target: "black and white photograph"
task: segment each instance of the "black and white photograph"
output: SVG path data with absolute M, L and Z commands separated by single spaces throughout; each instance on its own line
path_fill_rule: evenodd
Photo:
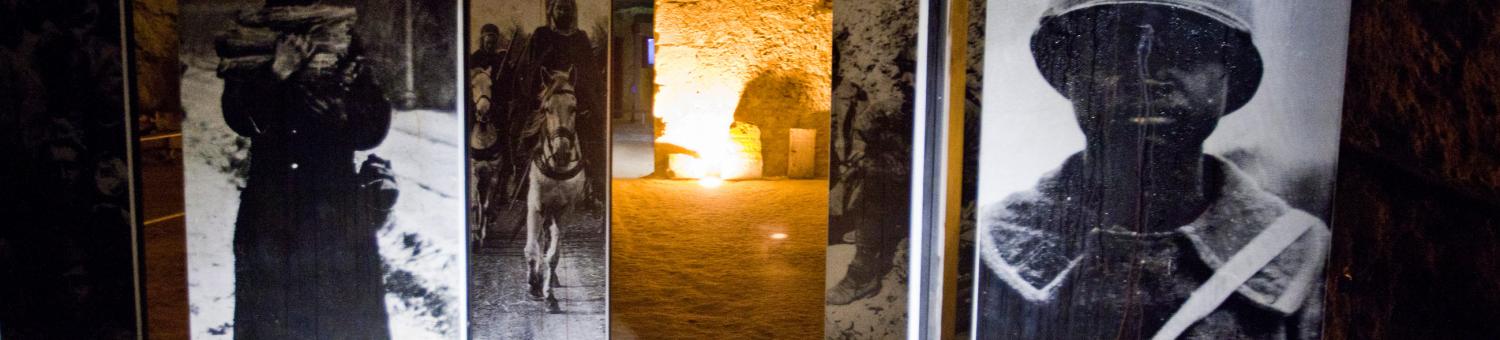
M 190 335 L 199 339 L 456 339 L 464 336 L 465 294 L 463 130 L 457 99 L 459 95 L 458 7 L 457 1 L 182 0 L 180 21 L 184 155 Z
M 608 36 L 611 2 L 603 0 L 473 1 L 467 3 L 466 92 L 465 140 L 468 167 L 469 333 L 472 339 L 604 339 L 607 335 L 607 228 L 606 215 L 608 182 L 607 105 Z
M 908 242 L 910 235 L 910 202 L 914 106 L 919 1 L 913 0 L 886 1 L 835 0 L 833 5 L 834 44 L 830 189 L 829 241 L 825 317 L 825 339 L 892 339 L 905 337 L 907 324 Z
M 972 335 L 979 339 L 1177 338 L 1192 339 L 1259 338 L 1319 339 L 1322 331 L 1324 270 L 1331 239 L 1329 220 L 1338 147 L 1349 12 L 1348 1 L 1142 0 L 1040 0 L 1032 1 L 990 1 L 980 12 L 983 55 L 969 58 L 983 67 L 976 98 L 968 98 L 979 112 L 978 161 L 975 197 L 977 230 Z
M 0 247 L 0 339 L 136 339 L 142 336 L 138 274 L 138 206 L 132 152 L 134 126 L 129 106 L 126 37 L 122 29 L 128 9 L 119 1 L 99 0 L 53 1 L 0 0 L 0 155 L 6 155 L 0 166 Z

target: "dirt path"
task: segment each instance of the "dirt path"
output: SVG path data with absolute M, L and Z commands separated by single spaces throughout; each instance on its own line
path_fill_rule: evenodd
M 532 299 L 528 293 L 526 262 L 522 251 L 525 241 L 524 231 L 513 233 L 513 226 L 520 227 L 520 205 L 506 208 L 502 221 L 508 221 L 486 240 L 485 247 L 477 249 L 471 256 L 470 307 L 470 334 L 472 339 L 602 339 L 604 334 L 606 301 L 604 237 L 602 231 L 602 219 L 595 213 L 583 212 L 584 218 L 562 227 L 565 233 L 556 277 L 561 286 L 554 288 L 561 312 L 551 314 L 543 301 Z
M 612 291 L 613 333 L 618 339 L 822 339 L 824 262 L 827 233 L 827 181 L 755 181 L 729 182 L 716 189 L 706 189 L 691 181 L 649 180 L 616 180 L 613 185 L 612 248 Z M 771 238 L 771 234 L 786 234 L 784 239 Z

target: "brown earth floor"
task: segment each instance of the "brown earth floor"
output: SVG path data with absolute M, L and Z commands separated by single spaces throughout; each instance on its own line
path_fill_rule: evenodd
M 715 189 L 703 188 L 693 181 L 653 180 L 614 180 L 612 196 L 611 323 L 614 339 L 815 339 L 823 337 L 825 251 L 827 244 L 827 181 L 730 181 Z M 784 239 L 771 238 L 776 233 L 786 234 Z
M 149 339 L 187 339 L 189 307 L 187 301 L 185 223 L 181 215 L 184 206 L 183 189 L 183 176 L 180 155 L 169 154 L 162 144 L 142 143 L 141 161 L 142 203 L 143 220 L 148 222 L 143 229 L 145 264 L 147 331 Z

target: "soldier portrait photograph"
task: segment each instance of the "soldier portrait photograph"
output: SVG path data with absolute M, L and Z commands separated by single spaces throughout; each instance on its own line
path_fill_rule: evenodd
M 978 166 L 972 335 L 979 339 L 1318 339 L 1321 335 L 1324 271 L 1331 235 L 1328 218 L 1337 148 L 1346 24 L 1339 20 L 1307 21 L 1311 18 L 1347 18 L 1348 3 L 1309 4 L 1287 1 L 1194 0 L 1048 0 L 1010 3 L 990 2 L 982 14 L 982 80 L 970 84 L 969 105 L 979 108 Z
M 453 1 L 399 2 L 395 1 L 359 2 L 308 0 L 183 1 L 182 41 L 185 175 L 188 243 L 189 299 L 195 311 L 190 321 L 194 338 L 281 339 L 457 338 L 462 328 L 463 240 L 461 117 L 456 114 L 459 54 L 455 45 L 457 4 Z

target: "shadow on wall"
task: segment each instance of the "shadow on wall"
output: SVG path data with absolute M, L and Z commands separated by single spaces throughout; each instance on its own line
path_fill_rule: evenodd
M 735 121 L 750 123 L 760 128 L 762 145 L 763 173 L 765 177 L 787 177 L 790 128 L 817 129 L 815 148 L 815 177 L 827 179 L 829 163 L 830 108 L 818 103 L 828 103 L 829 93 L 819 93 L 812 82 L 816 77 L 804 72 L 775 71 L 761 73 L 753 77 L 747 84 L 734 113 Z

